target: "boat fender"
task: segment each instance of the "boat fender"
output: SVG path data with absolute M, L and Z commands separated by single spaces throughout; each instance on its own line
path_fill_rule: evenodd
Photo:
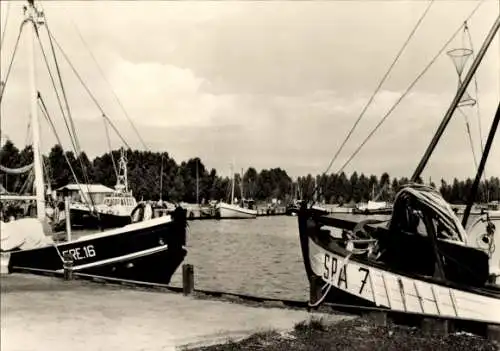
M 143 220 L 144 216 L 144 204 L 140 203 L 142 204 L 138 204 L 134 209 L 131 214 L 131 222 L 134 223 L 140 222 Z
M 150 220 L 152 219 L 153 212 L 152 207 L 150 204 L 145 204 L 144 214 L 143 219 L 143 221 Z

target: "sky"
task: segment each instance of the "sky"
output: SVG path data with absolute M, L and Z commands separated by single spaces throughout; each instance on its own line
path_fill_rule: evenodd
M 151 1 L 41 2 L 49 28 L 96 99 L 132 148 L 144 149 L 116 99 L 115 94 L 151 151 L 167 151 L 178 163 L 198 155 L 207 167 L 227 175 L 233 162 L 236 169 L 282 167 L 293 177 L 323 172 L 429 3 L 423 0 L 402 1 L 396 0 L 332 1 Z M 453 98 L 458 86 L 458 77 L 452 61 L 445 50 L 344 170 L 348 173 L 380 174 L 386 171 L 392 176 L 411 176 Z M 367 135 L 459 27 L 480 1 L 436 0 L 362 120 L 329 172 L 337 172 Z M 473 177 L 476 170 L 464 119 L 469 120 L 476 157 L 480 157 L 479 119 L 484 141 L 500 99 L 500 34 L 495 38 L 476 75 L 478 89 L 473 83 L 467 92 L 478 99 L 478 106 L 462 108 L 463 114 L 455 114 L 423 173 L 424 178 L 447 179 Z M 1 130 L 3 139 L 10 138 L 19 146 L 26 143 L 29 117 L 28 30 L 24 31 L 1 106 Z M 62 57 L 57 56 L 82 149 L 91 157 L 108 152 L 108 143 L 101 113 Z M 1 76 L 4 81 L 22 18 L 22 1 L 1 1 L 1 29 L 6 28 L 1 55 Z M 481 6 L 468 23 L 473 49 L 477 52 L 499 13 L 499 0 L 483 0 Z M 70 146 L 42 56 L 36 48 L 36 81 L 66 149 Z M 500 176 L 500 139 L 496 136 L 486 170 L 487 175 Z M 42 149 L 47 152 L 57 141 L 41 115 Z M 461 30 L 446 50 L 470 47 L 467 37 Z M 113 149 L 123 145 L 113 133 L 110 138 Z M 51 51 L 43 27 L 41 33 L 45 51 Z

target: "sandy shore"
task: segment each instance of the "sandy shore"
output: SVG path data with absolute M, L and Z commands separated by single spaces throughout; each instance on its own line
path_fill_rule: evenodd
M 229 339 L 241 339 L 259 331 L 274 330 L 291 330 L 297 323 L 314 318 L 325 317 L 332 321 L 344 320 L 349 317 L 313 314 L 302 311 L 274 308 L 259 308 L 218 301 L 202 300 L 171 293 L 142 291 L 125 288 L 107 286 L 83 281 L 66 282 L 56 278 L 17 274 L 1 276 L 1 342 L 0 347 L 2 351 L 87 350 L 171 350 L 188 346 L 198 346 L 224 342 Z

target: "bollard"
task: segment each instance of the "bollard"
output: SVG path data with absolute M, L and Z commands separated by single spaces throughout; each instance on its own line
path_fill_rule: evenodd
M 0 253 L 0 272 L 2 275 L 6 275 L 10 273 L 9 265 L 10 257 L 10 253 L 8 252 L 4 252 Z
M 193 265 L 189 264 L 185 264 L 182 266 L 183 278 L 183 294 L 187 296 L 191 294 L 194 290 L 194 270 Z
M 64 276 L 64 280 L 68 281 L 73 280 L 73 259 L 71 255 L 68 252 L 63 255 L 63 264 Z

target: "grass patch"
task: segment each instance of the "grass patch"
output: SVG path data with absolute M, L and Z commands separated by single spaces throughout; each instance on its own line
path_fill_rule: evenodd
M 312 320 L 299 323 L 288 335 L 272 332 L 259 333 L 239 342 L 232 342 L 220 345 L 196 349 L 200 351 L 252 351 L 263 350 L 276 351 L 280 350 L 295 351 L 314 351 L 333 350 L 352 351 L 383 350 L 399 351 L 434 350 L 454 351 L 458 350 L 477 351 L 499 351 L 500 348 L 491 342 L 478 337 L 460 334 L 452 334 L 444 336 L 426 336 L 419 329 L 392 325 L 380 326 L 368 321 L 361 319 L 348 320 L 330 324 L 320 319 L 312 319 Z

